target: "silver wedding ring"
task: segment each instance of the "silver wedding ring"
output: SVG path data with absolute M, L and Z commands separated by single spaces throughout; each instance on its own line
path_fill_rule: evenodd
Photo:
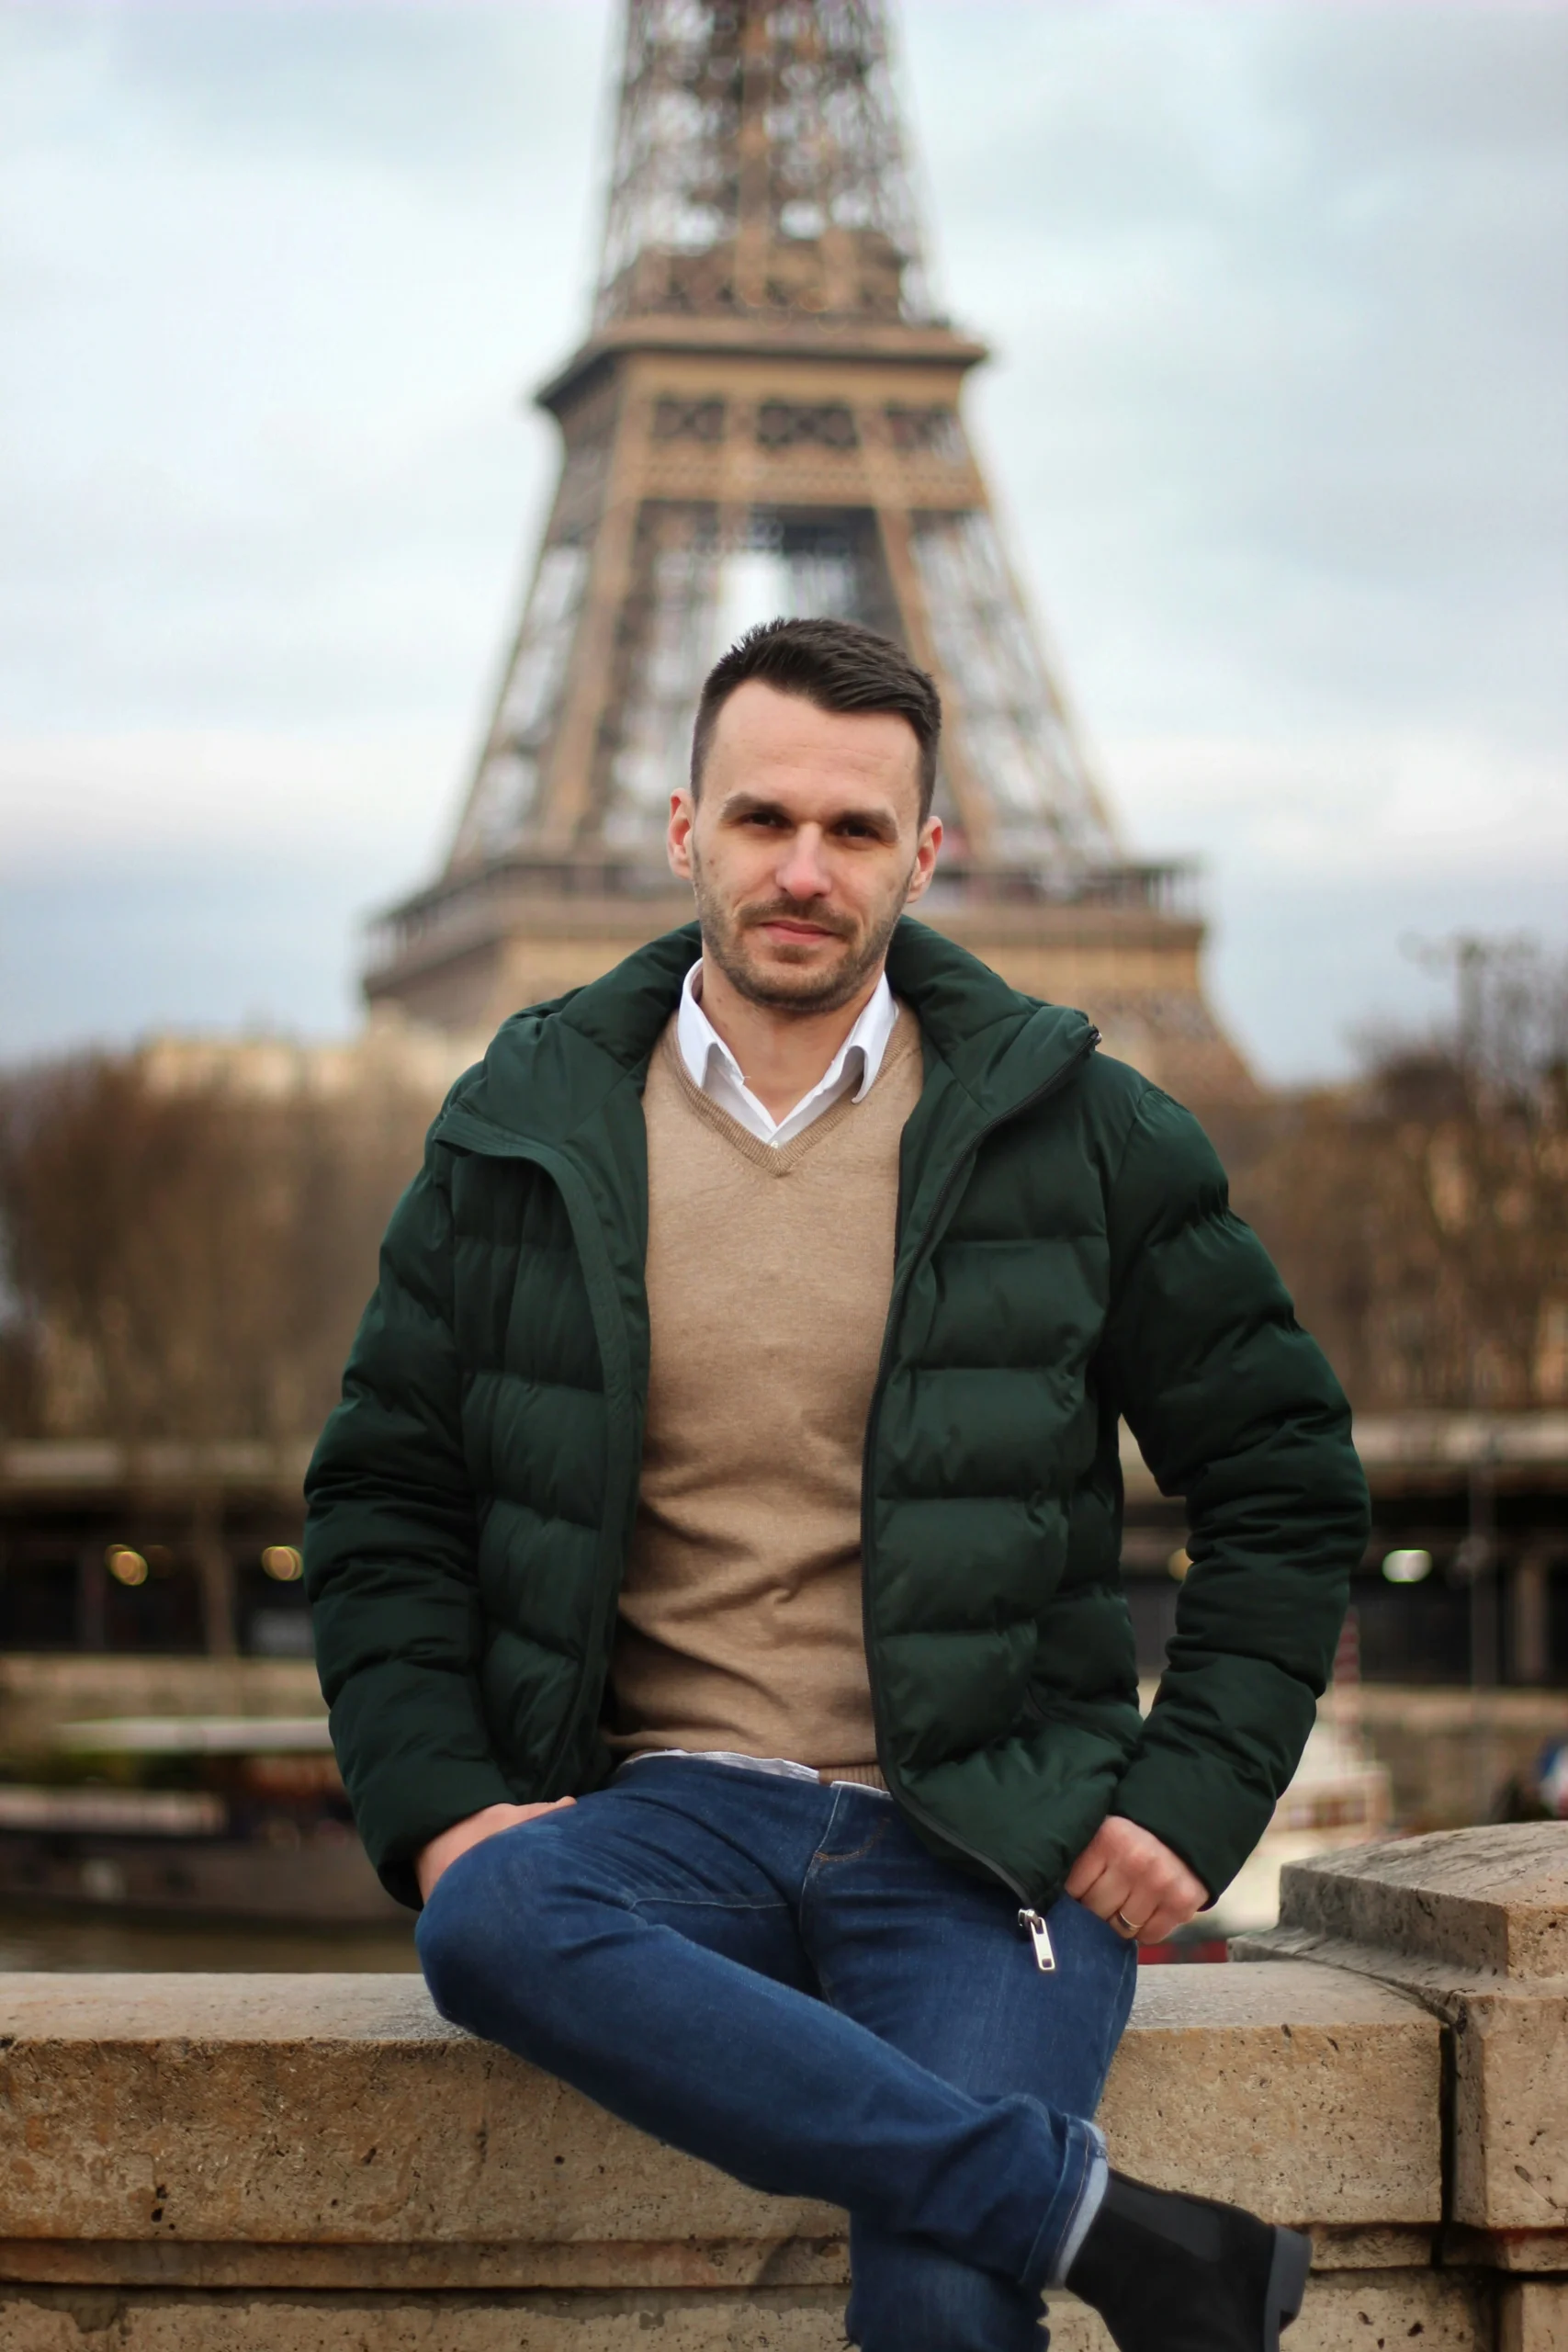
M 1128 1939 L 1135 1939 L 1141 1931 L 1126 1916 L 1124 1912 L 1118 1910 L 1115 1915 L 1115 1919 Z

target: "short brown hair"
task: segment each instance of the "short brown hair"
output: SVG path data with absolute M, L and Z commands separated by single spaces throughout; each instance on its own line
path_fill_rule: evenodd
M 697 796 L 713 733 L 724 704 L 739 686 L 754 679 L 834 713 L 887 713 L 905 718 L 916 737 L 919 753 L 920 823 L 930 815 L 934 792 L 942 716 L 936 683 L 891 638 L 854 622 L 829 617 L 777 618 L 749 628 L 713 667 L 703 685 L 694 729 L 690 775 L 694 798 Z

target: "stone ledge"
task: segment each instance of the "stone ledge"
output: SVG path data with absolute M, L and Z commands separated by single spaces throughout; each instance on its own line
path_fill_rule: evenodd
M 731 2242 L 758 2247 L 838 2239 L 843 2218 L 835 2209 L 761 2197 L 627 2129 L 548 2077 L 443 2023 L 417 1977 L 17 1976 L 0 1979 L 0 2233 L 12 2241 L 417 2248 L 510 2249 L 610 2245 L 624 2250 Z M 1429 2231 L 1442 2219 L 1439 2133 L 1440 2027 L 1419 2004 L 1357 1975 L 1283 1963 L 1268 1969 L 1146 1971 L 1102 2110 L 1115 2160 L 1142 2177 L 1264 2206 L 1271 2217 L 1333 2232 Z
M 1101 2112 L 1114 2163 L 1153 2184 L 1247 2203 L 1271 2220 L 1310 2228 L 1429 2225 L 1442 2209 L 1439 2104 L 1441 2044 L 1409 1997 L 1349 1975 L 1300 1963 L 1268 1995 L 1253 1988 L 1274 1973 L 1204 1968 L 1147 1970 L 1140 1977 L 1134 2018 L 1112 2070 Z M 1371 2002 L 1349 1996 L 1357 1982 Z
M 807 2289 L 657 2294 L 345 2296 L 288 2292 L 181 2295 L 141 2290 L 0 2287 L 0 2339 L 11 2352 L 645 2352 L 650 2334 L 684 2352 L 843 2352 L 841 2289 Z M 1422 2273 L 1413 2280 L 1376 2272 L 1312 2279 L 1301 2319 L 1291 2332 L 1291 2352 L 1378 2352 L 1418 2339 L 1421 2352 L 1492 2352 L 1497 2341 L 1488 2282 L 1464 2274 Z M 1114 2352 L 1101 2324 L 1069 2296 L 1051 2302 L 1051 2352 Z M 1543 2305 L 1519 2303 L 1521 2333 L 1508 2344 L 1508 2352 L 1561 2352 L 1561 2338 L 1541 2333 Z
M 577 2241 L 562 2245 L 456 2243 L 434 2245 L 373 2245 L 47 2240 L 0 2242 L 0 2282 L 53 2286 L 130 2286 L 202 2290 L 295 2290 L 326 2292 L 424 2294 L 452 2292 L 708 2290 L 818 2286 L 846 2290 L 850 2276 L 847 2238 L 786 2238 Z
M 1505 2267 L 1568 2269 L 1568 1824 L 1530 1824 L 1447 1833 L 1345 1853 L 1285 1870 L 1280 1927 L 1233 1945 L 1235 1958 L 1298 1966 L 1306 1962 L 1380 1982 L 1424 2002 L 1449 2028 L 1452 2081 L 1449 2219 L 1508 2253 Z
M 559 2291 L 584 2290 L 697 2290 L 799 2286 L 849 2287 L 850 2267 L 847 2237 L 780 2239 L 576 2241 L 566 2245 L 452 2243 L 436 2245 L 337 2245 L 318 2244 L 50 2239 L 0 2241 L 0 2282 L 78 2287 L 128 2286 L 212 2290 L 294 2289 L 325 2292 Z M 1325 2272 L 1429 2268 L 1438 2234 L 1428 2228 L 1313 2229 L 1314 2267 Z
M 1377 1973 L 1377 1955 L 1396 1956 L 1400 1980 L 1427 1969 L 1435 1989 L 1455 1982 L 1469 1986 L 1483 1978 L 1568 1982 L 1568 1824 L 1542 1822 L 1450 1831 L 1358 1849 L 1289 1866 L 1282 1881 L 1279 1937 L 1318 1939 L 1340 1965 L 1359 1964 Z M 1238 1956 L 1269 1947 L 1271 1936 L 1237 1939 Z M 1342 1958 L 1352 1951 L 1364 1956 L 1358 1964 Z
M 417 1977 L 0 1977 L 0 2340 L 13 2352 L 634 2352 L 654 2330 L 693 2352 L 839 2352 L 846 2268 L 843 2216 L 831 2208 L 761 2197 L 628 2131 L 558 2084 L 438 2019 Z M 1291 1871 L 1282 1928 L 1247 1951 L 1269 1966 L 1146 1972 L 1107 2093 L 1103 2117 L 1115 2160 L 1141 2177 L 1228 2199 L 1313 2230 L 1315 2268 L 1291 2352 L 1386 2352 L 1419 2338 L 1423 2352 L 1568 2352 L 1568 1974 L 1561 1966 L 1568 1897 L 1568 1830 L 1522 1827 L 1373 1849 Z M 1052 2316 L 1054 2352 L 1110 2352 L 1098 2321 L 1065 2297 Z
M 1442 2232 L 1438 2244 L 1441 2260 L 1458 2267 L 1478 2267 L 1506 2273 L 1549 2274 L 1568 2271 L 1568 2233 L 1558 2230 L 1483 2230 L 1457 2224 Z M 1568 2295 L 1568 2286 L 1560 2290 Z
M 424 2293 L 624 2289 L 713 2289 L 716 2286 L 849 2286 L 849 2239 L 839 2237 L 634 2239 L 580 2239 L 563 2245 L 446 2244 L 443 2246 L 300 2246 L 297 2244 L 196 2244 L 188 2239 L 0 2239 L 0 2280 L 17 2286 L 178 2286 L 183 2289 L 297 2286 L 323 2293 Z M 1311 2232 L 1314 2269 L 1427 2269 L 1438 2241 L 1435 2230 L 1325 2230 Z M 1478 2262 L 1454 2267 L 1493 2267 L 1481 2245 Z M 1540 2269 L 1540 2263 L 1518 2263 L 1517 2269 Z

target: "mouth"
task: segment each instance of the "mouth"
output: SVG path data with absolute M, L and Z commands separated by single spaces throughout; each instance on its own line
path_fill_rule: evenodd
M 840 928 L 833 924 L 779 911 L 753 915 L 745 927 L 762 933 L 780 945 L 811 945 L 826 942 L 841 940 L 844 934 Z

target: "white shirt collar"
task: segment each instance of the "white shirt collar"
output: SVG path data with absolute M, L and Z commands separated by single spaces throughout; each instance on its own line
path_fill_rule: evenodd
M 717 1034 L 702 1007 L 699 991 L 702 967 L 699 960 L 687 972 L 677 1013 L 676 1041 L 684 1065 L 694 1084 L 757 1137 L 778 1147 L 789 1142 L 846 1092 L 858 1102 L 875 1081 L 897 1023 L 898 1007 L 885 973 L 820 1080 L 778 1122 L 749 1088 L 734 1055 Z

